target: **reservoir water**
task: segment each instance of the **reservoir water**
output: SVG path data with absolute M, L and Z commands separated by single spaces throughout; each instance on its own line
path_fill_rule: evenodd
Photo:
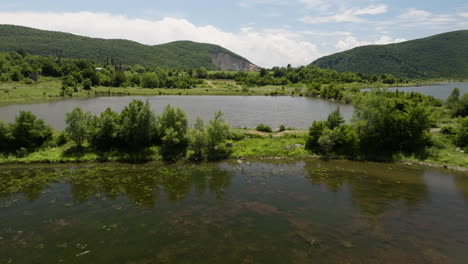
M 0 106 L 0 119 L 11 123 L 20 111 L 29 110 L 38 117 L 43 119 L 55 129 L 61 130 L 65 128 L 65 114 L 72 111 L 76 107 L 80 107 L 95 114 L 103 112 L 107 107 L 111 107 L 114 111 L 120 112 L 128 103 L 134 99 L 148 100 L 157 115 L 161 114 L 165 106 L 169 104 L 183 108 L 193 121 L 198 115 L 207 120 L 211 119 L 216 111 L 222 110 L 225 114 L 226 120 L 234 127 L 244 127 L 253 128 L 262 123 L 277 129 L 281 124 L 299 129 L 308 129 L 314 120 L 325 120 L 330 113 L 339 106 L 345 119 L 350 120 L 354 110 L 353 106 L 316 98 L 294 97 L 246 96 L 160 96 L 138 97 L 131 96 L 127 97 L 101 97 L 81 99 L 71 99 L 53 102 Z
M 416 167 L 393 164 L 359 163 L 344 161 L 303 160 L 274 162 L 250 160 L 241 164 L 231 161 L 200 165 L 147 163 L 136 166 L 113 163 L 89 165 L 44 165 L 0 166 L 0 263 L 351 263 L 460 263 L 465 263 L 468 258 L 468 173 L 423 167 Z

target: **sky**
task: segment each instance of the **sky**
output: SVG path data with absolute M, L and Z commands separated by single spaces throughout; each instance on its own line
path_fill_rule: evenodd
M 26 26 L 40 29 L 67 32 L 90 37 L 127 39 L 150 45 L 160 44 L 178 40 L 189 40 L 220 45 L 248 59 L 253 63 L 263 67 L 284 66 L 288 64 L 295 66 L 306 65 L 323 56 L 364 45 L 375 44 L 386 44 L 426 37 L 444 32 L 468 29 L 468 0 L 447 0 L 443 1 L 425 0 L 299 0 L 165 0 L 115 0 L 111 1 L 97 0 L 49 0 L 0 0 L 0 24 L 10 24 Z

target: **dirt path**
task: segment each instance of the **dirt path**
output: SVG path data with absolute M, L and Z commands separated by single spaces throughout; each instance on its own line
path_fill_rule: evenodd
M 218 89 L 218 87 L 217 87 L 213 84 L 211 80 L 206 80 L 207 84 L 213 88 L 216 89 Z

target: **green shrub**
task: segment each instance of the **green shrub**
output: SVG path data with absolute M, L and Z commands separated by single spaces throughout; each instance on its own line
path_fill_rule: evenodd
M 257 131 L 265 132 L 270 133 L 272 132 L 272 130 L 270 126 L 263 124 L 259 124 L 256 128 Z

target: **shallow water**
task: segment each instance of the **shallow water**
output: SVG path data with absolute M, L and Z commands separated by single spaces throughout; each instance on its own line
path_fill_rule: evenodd
M 23 110 L 31 111 L 40 118 L 44 120 L 54 128 L 60 130 L 65 129 L 65 114 L 72 111 L 76 107 L 81 107 L 85 110 L 98 114 L 104 111 L 107 107 L 111 107 L 114 111 L 120 112 L 128 103 L 134 99 L 149 100 L 156 114 L 161 114 L 165 106 L 169 104 L 180 107 L 187 111 L 193 122 L 198 115 L 207 120 L 212 119 L 215 112 L 220 110 L 224 111 L 226 119 L 232 126 L 253 128 L 262 123 L 277 129 L 281 124 L 299 129 L 308 129 L 314 120 L 325 120 L 330 113 L 339 107 L 346 120 L 350 120 L 354 110 L 353 106 L 315 98 L 294 97 L 248 96 L 158 96 L 140 97 L 130 96 L 128 97 L 102 97 L 82 99 L 72 99 L 54 102 L 0 106 L 0 119 L 9 122 L 13 122 L 18 113 Z
M 465 263 L 468 258 L 468 174 L 430 168 L 421 168 L 390 164 L 358 163 L 346 161 L 308 161 L 253 161 L 241 164 L 231 161 L 214 164 L 164 166 L 158 163 L 139 165 L 112 164 L 72 167 L 61 165 L 35 167 L 21 166 L 1 166 L 0 171 L 0 263 L 183 263 Z

